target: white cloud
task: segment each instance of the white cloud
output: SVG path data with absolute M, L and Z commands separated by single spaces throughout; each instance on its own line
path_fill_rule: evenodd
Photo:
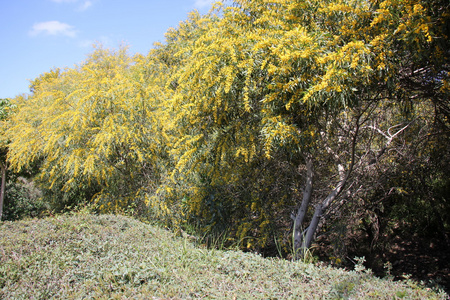
M 83 5 L 82 3 L 81 5 L 78 9 L 79 11 L 83 11 L 86 10 L 90 7 L 91 7 L 93 3 L 91 2 L 93 1 L 84 1 Z
M 194 6 L 197 8 L 205 8 L 211 5 L 217 1 L 215 0 L 195 0 Z
M 52 2 L 59 3 L 74 3 L 78 5 L 79 4 L 78 8 L 76 9 L 79 11 L 84 11 L 86 10 L 93 5 L 93 2 L 90 0 L 51 0 Z
M 36 36 L 42 34 L 47 35 L 64 36 L 71 37 L 75 37 L 77 33 L 73 26 L 57 21 L 49 21 L 47 22 L 42 22 L 34 24 L 30 32 L 29 32 L 31 36 Z

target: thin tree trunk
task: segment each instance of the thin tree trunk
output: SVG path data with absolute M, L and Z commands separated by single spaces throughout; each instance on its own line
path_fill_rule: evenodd
M 307 231 L 305 236 L 301 247 L 302 251 L 311 247 L 312 242 L 320 220 L 323 214 L 341 191 L 344 186 L 346 182 L 348 177 L 347 176 L 339 182 L 337 187 L 332 191 L 322 203 L 317 204 L 315 211 Z
M 307 172 L 305 188 L 303 192 L 303 197 L 301 205 L 298 210 L 296 215 L 292 217 L 294 224 L 294 233 L 293 231 L 294 239 L 294 252 L 295 250 L 294 258 L 296 259 L 300 258 L 301 252 L 302 252 L 301 248 L 303 237 L 303 224 L 311 198 L 313 187 L 313 174 L 314 176 L 312 160 L 311 158 L 306 158 L 306 164 Z
M 0 221 L 1 221 L 3 213 L 3 206 L 5 193 L 6 179 L 6 164 L 1 164 L 1 169 L 2 177 L 0 195 Z
M 355 130 L 352 141 L 351 150 L 351 160 L 347 171 L 346 171 L 343 163 L 339 162 L 339 157 L 329 149 L 330 152 L 335 155 L 335 157 L 338 162 L 338 171 L 340 180 L 335 188 L 331 191 L 323 202 L 316 205 L 315 211 L 309 226 L 300 246 L 301 254 L 303 256 L 305 255 L 306 249 L 310 248 L 319 224 L 320 219 L 324 213 L 333 202 L 336 198 L 341 192 L 346 184 L 353 170 L 355 162 L 355 151 L 356 143 L 359 131 L 359 124 L 357 121 Z

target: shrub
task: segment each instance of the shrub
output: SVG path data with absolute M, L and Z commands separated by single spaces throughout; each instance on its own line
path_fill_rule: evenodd
M 391 299 L 401 296 L 410 299 L 446 299 L 446 293 L 423 288 L 411 281 L 401 282 L 379 279 L 363 268 L 349 272 L 339 269 L 272 258 L 266 259 L 258 255 L 236 251 L 209 250 L 196 247 L 186 239 L 179 238 L 164 229 L 148 225 L 128 217 L 108 215 L 95 216 L 83 213 L 41 219 L 0 223 L 0 299 L 78 299 L 82 298 L 101 299 L 160 299 L 197 299 L 201 298 L 236 299 L 334 299 L 338 298 Z

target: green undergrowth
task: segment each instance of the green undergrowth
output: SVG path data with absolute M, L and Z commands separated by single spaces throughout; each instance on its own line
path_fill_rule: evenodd
M 447 295 L 442 292 L 427 289 L 412 281 L 397 282 L 377 278 L 362 267 L 350 272 L 334 268 L 272 258 L 268 259 L 254 254 L 232 251 L 211 250 L 197 247 L 187 240 L 176 236 L 167 230 L 146 224 L 125 216 L 105 215 L 74 214 L 32 220 L 0 223 L 0 299 L 217 299 L 446 299 Z

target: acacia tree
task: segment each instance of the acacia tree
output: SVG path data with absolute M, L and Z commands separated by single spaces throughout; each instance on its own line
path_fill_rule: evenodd
M 294 248 L 298 254 L 311 245 L 323 216 L 332 204 L 344 201 L 358 192 L 357 175 L 365 171 L 367 166 L 380 160 L 400 134 L 405 134 L 411 122 L 404 113 L 407 108 L 430 100 L 445 109 L 448 103 L 448 56 L 446 52 L 448 16 L 445 12 L 448 7 L 443 3 L 438 10 L 427 2 L 413 1 L 310 1 L 306 2 L 276 1 L 252 1 L 240 0 L 220 11 L 221 18 L 214 15 L 196 21 L 206 28 L 190 46 L 181 49 L 181 55 L 190 54 L 191 58 L 174 77 L 178 85 L 173 104 L 184 136 L 175 146 L 174 153 L 179 155 L 175 174 L 208 174 L 210 182 L 228 181 L 236 175 L 237 165 L 245 166 L 262 152 L 269 159 L 285 159 L 285 163 L 303 173 L 305 183 L 298 209 L 292 216 L 294 223 Z M 190 203 L 201 203 L 211 199 L 211 194 L 197 186 L 190 195 Z M 315 206 L 313 215 L 308 217 L 311 205 Z M 379 124 L 378 114 L 383 114 L 383 123 Z M 309 220 L 309 227 L 303 224 Z
M 148 59 L 143 56 L 129 57 L 124 49 L 112 51 L 99 48 L 90 55 L 85 63 L 71 69 L 50 71 L 32 82 L 32 95 L 26 98 L 15 98 L 19 112 L 11 118 L 12 127 L 7 132 L 11 140 L 9 158 L 12 167 L 19 170 L 35 161 L 41 161 L 39 178 L 44 182 L 47 189 L 57 192 L 62 189 L 65 194 L 72 189 L 91 190 L 86 196 L 95 200 L 100 210 L 107 211 L 126 207 L 134 202 L 144 201 L 144 192 L 153 189 L 159 175 L 157 157 L 164 152 L 164 138 L 160 130 L 163 114 L 159 109 L 159 102 L 165 91 L 154 82 L 163 80 L 163 74 L 158 73 L 158 66 L 148 63 Z

